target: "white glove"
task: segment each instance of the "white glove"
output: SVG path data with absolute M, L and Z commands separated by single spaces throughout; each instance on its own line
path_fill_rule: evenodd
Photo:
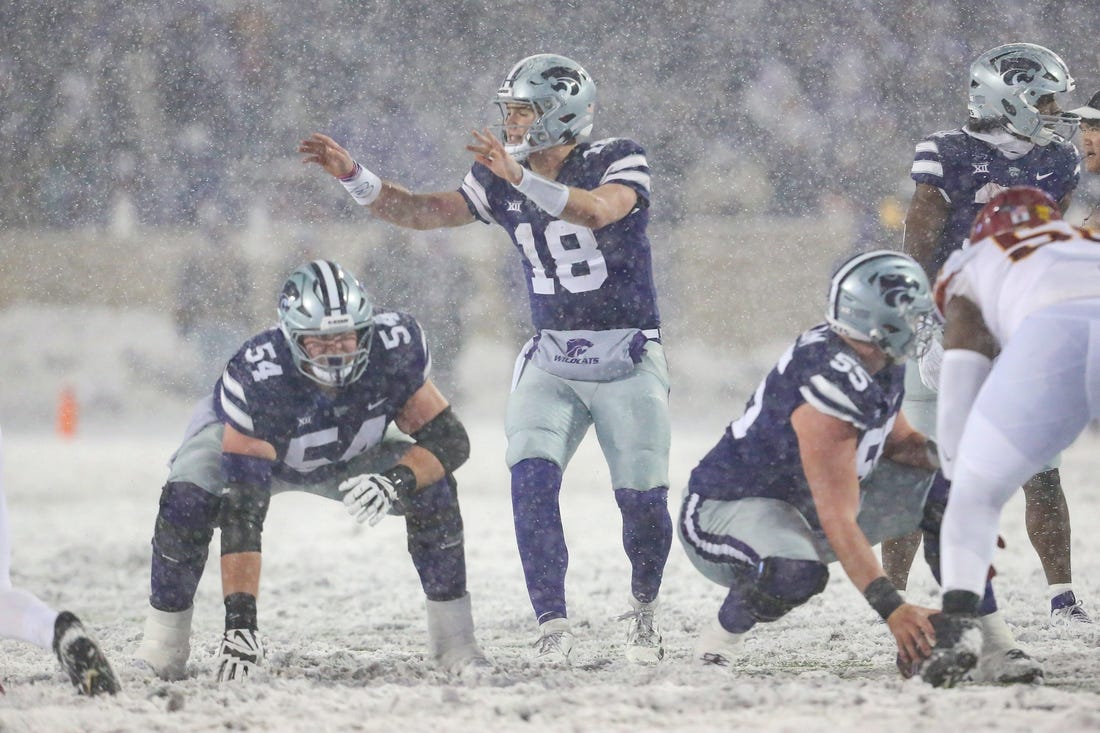
M 263 645 L 256 631 L 251 629 L 232 629 L 225 632 L 219 646 L 217 682 L 243 681 L 258 670 L 263 663 L 265 655 Z
M 942 341 L 942 332 L 938 332 L 931 341 L 928 350 L 918 361 L 918 369 L 922 383 L 930 390 L 938 393 L 940 374 L 944 352 Z
M 337 487 L 344 493 L 343 502 L 349 513 L 356 518 L 359 523 L 367 522 L 373 527 L 386 515 L 397 498 L 396 485 L 387 477 L 380 474 L 364 474 L 347 479 Z

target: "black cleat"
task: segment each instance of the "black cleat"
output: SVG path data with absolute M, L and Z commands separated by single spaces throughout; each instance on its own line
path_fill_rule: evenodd
M 62 667 L 79 693 L 91 696 L 107 693 L 113 695 L 120 690 L 119 684 L 109 664 L 96 643 L 88 634 L 77 617 L 69 611 L 63 611 L 56 617 L 53 649 Z
M 952 687 L 968 676 L 978 661 L 982 645 L 982 634 L 979 621 L 975 616 L 967 614 L 938 613 L 929 617 L 936 634 L 936 643 L 930 655 L 920 666 L 920 672 L 922 679 L 935 687 Z

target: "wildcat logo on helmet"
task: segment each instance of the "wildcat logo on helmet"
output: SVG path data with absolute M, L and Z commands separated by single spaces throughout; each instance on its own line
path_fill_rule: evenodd
M 1036 61 L 1025 57 L 1010 55 L 1005 58 L 1002 67 L 1002 80 L 1009 85 L 1032 82 L 1035 78 L 1036 74 L 1042 70 L 1042 66 Z
M 542 77 L 547 80 L 554 79 L 550 86 L 555 92 L 565 92 L 572 96 L 579 94 L 581 90 L 580 76 L 575 70 L 562 66 L 556 66 L 548 69 L 542 73 Z
M 901 274 L 887 273 L 878 278 L 878 283 L 885 303 L 893 307 L 914 301 L 914 292 L 920 289 L 919 284 L 913 279 Z

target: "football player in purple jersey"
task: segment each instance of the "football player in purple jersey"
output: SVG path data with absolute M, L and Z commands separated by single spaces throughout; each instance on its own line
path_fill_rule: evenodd
M 298 152 L 340 180 L 353 197 L 378 217 L 400 226 L 424 229 L 459 226 L 477 221 L 501 226 L 512 239 L 526 276 L 534 334 L 519 354 L 506 416 L 507 450 L 516 537 L 529 595 L 540 630 L 535 659 L 554 664 L 569 664 L 573 641 L 564 588 L 568 556 L 558 503 L 563 471 L 590 426 L 594 426 L 610 470 L 615 499 L 621 512 L 623 545 L 632 567 L 626 657 L 636 663 L 656 663 L 665 653 L 656 617 L 659 591 L 672 537 L 667 498 L 670 433 L 668 413 L 668 370 L 662 344 L 647 229 L 651 174 L 643 148 L 629 138 L 586 139 L 593 126 L 596 87 L 590 75 L 574 60 L 548 53 L 523 58 L 508 72 L 495 97 L 503 122 L 496 130 L 473 131 L 473 165 L 458 190 L 416 194 L 369 171 L 330 137 L 317 133 L 300 143 Z
M 925 435 L 911 426 L 901 409 L 904 386 L 904 361 L 924 353 L 932 337 L 935 324 L 929 282 L 916 261 L 895 251 L 878 250 L 857 255 L 842 265 L 832 279 L 825 323 L 802 333 L 758 387 L 742 413 L 692 471 L 676 528 L 691 562 L 706 577 L 729 590 L 725 600 L 696 643 L 694 657 L 698 664 L 733 667 L 745 636 L 757 624 L 775 621 L 825 589 L 829 563 L 837 560 L 872 608 L 885 620 L 896 641 L 899 665 L 910 675 L 936 642 L 929 609 L 907 604 L 875 558 L 873 544 L 923 528 L 929 565 L 938 573 L 938 531 L 947 497 L 932 481 L 937 465 Z M 1014 643 L 988 586 L 983 603 L 981 629 L 987 642 L 978 672 L 981 679 L 1000 682 L 1031 681 L 1034 664 Z
M 2 450 L 0 450 L 0 637 L 28 642 L 48 651 L 52 650 L 78 692 L 85 695 L 114 694 L 120 689 L 116 676 L 98 645 L 74 614 L 68 611 L 57 612 L 27 590 L 13 586 L 10 574 L 11 564 L 11 537 L 2 478 Z
M 405 516 L 409 551 L 426 597 L 430 655 L 439 666 L 453 674 L 479 674 L 489 666 L 474 637 L 470 597 L 467 592 L 463 529 L 453 473 L 468 458 L 469 444 L 465 429 L 429 377 L 431 360 L 420 326 L 411 316 L 374 307 L 362 285 L 336 263 L 319 259 L 295 269 L 284 284 L 278 306 L 278 325 L 249 339 L 229 361 L 211 396 L 198 405 L 183 443 L 172 459 L 153 533 L 150 607 L 137 657 L 165 680 L 186 677 L 193 603 L 215 527 L 221 528 L 221 568 L 226 627 L 218 653 L 218 680 L 242 680 L 264 663 L 264 649 L 258 633 L 257 612 L 263 523 L 272 493 L 299 490 L 342 501 L 356 520 L 374 525 L 390 513 Z
M 949 254 L 963 246 L 976 214 L 994 195 L 1010 187 L 1025 185 L 1037 187 L 1058 201 L 1064 212 L 1080 179 L 1078 151 L 1070 141 L 1077 128 L 1078 115 L 1061 111 L 1056 96 L 1076 88 L 1063 59 L 1045 47 L 1026 43 L 1011 43 L 985 51 L 970 66 L 969 121 L 961 128 L 934 133 L 917 143 L 911 174 L 916 184 L 905 222 L 904 250 L 920 263 L 930 278 L 934 278 Z M 1027 532 L 1042 564 L 1049 585 L 1051 625 L 1092 623 L 1072 589 L 1070 519 L 1056 460 L 1024 485 Z M 922 362 L 908 365 L 905 411 L 915 427 L 935 437 L 936 387 L 942 347 L 938 339 Z M 903 589 L 920 535 L 883 544 L 883 562 L 890 578 Z

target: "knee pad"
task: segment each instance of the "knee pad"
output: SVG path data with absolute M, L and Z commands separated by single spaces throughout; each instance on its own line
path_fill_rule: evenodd
M 204 562 L 217 520 L 220 500 L 192 483 L 167 483 L 162 492 L 159 511 L 155 523 L 153 541 L 154 553 L 178 564 L 189 564 L 196 558 Z
M 401 499 L 401 510 L 405 517 L 410 553 L 414 546 L 450 546 L 463 541 L 463 524 L 457 496 L 457 485 L 452 476 L 449 475 L 443 479 L 408 496 Z
M 758 621 L 767 622 L 776 620 L 824 590 L 828 580 L 828 570 L 826 565 L 816 560 L 797 560 L 778 557 L 767 557 L 760 563 L 757 577 L 748 594 L 748 605 L 753 615 Z
M 444 479 L 417 492 L 404 502 L 407 534 L 407 548 L 421 581 L 422 588 L 430 602 L 445 602 L 461 598 L 466 592 L 466 576 L 463 526 L 453 479 Z
M 190 607 L 208 555 L 208 551 L 221 500 L 193 484 L 182 482 L 170 482 L 163 488 L 152 541 L 151 601 L 156 608 L 165 611 L 181 611 Z

